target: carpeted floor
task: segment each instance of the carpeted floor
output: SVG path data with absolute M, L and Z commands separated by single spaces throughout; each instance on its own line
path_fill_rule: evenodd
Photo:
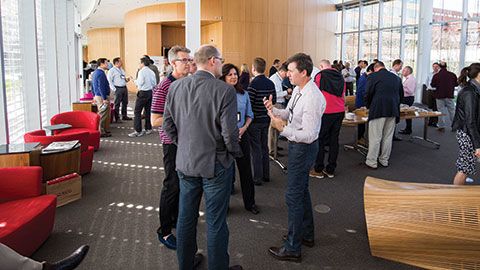
M 430 137 L 443 145 L 438 151 L 426 143 L 405 141 L 395 142 L 389 167 L 373 171 L 359 165 L 365 158 L 356 152 L 340 150 L 336 177 L 332 179 L 311 179 L 310 188 L 315 218 L 316 244 L 314 248 L 303 248 L 303 263 L 279 262 L 267 254 L 268 247 L 282 245 L 281 236 L 286 232 L 287 212 L 284 200 L 286 177 L 276 164 L 270 162 L 271 182 L 256 188 L 256 200 L 261 213 L 254 215 L 244 210 L 237 180 L 237 193 L 231 197 L 230 212 L 228 218 L 230 237 L 229 251 L 232 264 L 240 264 L 246 269 L 413 269 L 416 268 L 373 257 L 370 253 L 363 208 L 363 184 L 366 176 L 401 181 L 436 183 L 450 183 L 454 175 L 457 147 L 454 132 L 440 133 L 429 127 Z M 83 199 L 57 209 L 55 228 L 48 240 L 32 257 L 39 260 L 57 260 L 67 255 L 81 244 L 89 244 L 91 248 L 89 254 L 79 269 L 177 269 L 176 253 L 158 242 L 156 232 L 158 225 L 158 205 L 163 176 L 161 148 L 158 133 L 139 138 L 130 138 L 126 135 L 134 130 L 132 121 L 112 125 L 113 137 L 102 139 L 100 150 L 95 153 L 93 172 L 83 177 Z M 200 216 L 197 239 L 200 251 L 206 255 L 206 231 L 205 218 Z M 353 128 L 342 128 L 340 144 L 349 143 L 353 135 Z M 414 134 L 421 135 L 423 122 L 417 119 L 414 123 Z M 403 128 L 405 124 L 401 122 L 396 130 Z M 200 269 L 207 269 L 205 261 Z M 285 142 L 281 142 L 281 146 L 286 147 Z

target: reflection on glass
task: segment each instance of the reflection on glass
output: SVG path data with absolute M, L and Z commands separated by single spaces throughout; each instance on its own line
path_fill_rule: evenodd
M 405 22 L 407 25 L 411 25 L 418 24 L 419 20 L 419 0 L 406 0 L 406 7 Z
M 362 39 L 361 43 L 362 49 L 362 53 L 361 60 L 366 60 L 370 63 L 373 59 L 378 58 L 377 54 L 378 46 L 378 32 L 376 31 L 372 31 L 370 32 L 366 32 L 362 33 Z
M 468 0 L 468 17 L 471 18 L 480 17 L 480 0 Z
M 405 65 L 408 65 L 412 67 L 415 73 L 416 69 L 417 50 L 418 44 L 418 27 L 409 27 L 405 29 L 405 36 L 404 61 Z
M 394 60 L 399 58 L 400 56 L 400 29 L 395 29 L 391 30 L 383 30 L 382 33 L 382 40 L 381 59 L 385 64 L 387 68 L 389 68 Z
M 432 38 L 431 61 L 444 61 L 448 63 L 449 69 L 453 72 L 458 72 L 460 69 L 459 65 L 460 51 L 461 23 L 462 22 L 452 22 L 446 23 L 443 26 L 435 25 L 432 28 Z
M 347 62 L 356 63 L 356 61 L 358 50 L 358 33 L 353 33 L 351 34 L 346 34 L 344 35 L 345 41 L 345 55 L 344 62 Z
M 401 18 L 402 2 L 401 0 L 391 0 L 393 1 L 384 2 L 383 7 L 383 26 L 386 27 L 391 27 L 400 26 L 402 22 Z
M 463 16 L 462 10 L 463 4 L 463 0 L 433 0 L 433 21 L 436 22 L 462 20 Z
M 480 62 L 480 22 L 476 21 L 470 21 L 468 22 L 467 33 L 467 42 L 465 56 L 465 64 L 466 66 L 471 64 L 472 63 L 476 62 Z

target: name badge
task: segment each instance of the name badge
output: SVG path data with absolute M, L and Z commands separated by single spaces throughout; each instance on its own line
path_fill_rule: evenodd
M 241 115 L 240 112 L 237 112 L 237 120 L 239 123 L 241 119 Z
M 125 75 L 121 75 L 120 78 L 125 80 L 126 79 Z

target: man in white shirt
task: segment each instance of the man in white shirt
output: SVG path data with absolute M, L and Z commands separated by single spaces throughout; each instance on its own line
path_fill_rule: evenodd
M 355 81 L 356 74 L 354 69 L 351 68 L 349 63 L 348 61 L 345 65 L 345 67 L 341 72 L 346 84 L 346 95 L 353 95 L 353 84 Z
M 107 77 L 111 91 L 115 94 L 114 108 L 115 108 L 115 122 L 121 122 L 120 117 L 120 105 L 122 105 L 121 111 L 123 120 L 133 120 L 127 116 L 128 95 L 128 91 L 126 85 L 126 84 L 130 79 L 125 76 L 125 72 L 122 67 L 123 63 L 119 56 L 113 59 L 113 66 L 108 72 Z
M 285 97 L 292 93 L 288 91 L 284 90 L 282 84 L 283 80 L 287 77 L 287 66 L 284 62 L 279 68 L 277 72 L 268 78 L 274 83 L 276 92 L 277 102 L 275 105 L 276 108 L 283 109 L 286 105 L 286 101 Z M 277 146 L 278 138 L 278 131 L 270 126 L 268 136 L 268 144 L 270 156 L 274 154 L 274 150 Z M 283 155 L 277 154 L 279 157 Z
M 140 59 L 141 63 L 140 63 L 138 75 L 136 80 L 134 81 L 138 89 L 134 112 L 134 126 L 135 132 L 129 134 L 128 137 L 139 137 L 147 134 L 147 135 L 152 133 L 151 116 L 152 92 L 153 89 L 156 85 L 156 79 L 155 74 L 149 67 L 150 63 L 150 59 L 144 57 Z M 145 120 L 145 131 L 142 130 L 142 110 L 144 110 Z
M 424 88 L 425 86 L 426 90 L 426 101 L 428 108 L 434 111 L 437 111 L 436 100 L 433 94 L 436 89 L 436 88 L 431 86 L 431 83 L 434 75 L 438 73 L 440 71 L 440 67 L 438 62 L 436 62 L 432 64 L 432 73 L 429 74 L 425 82 Z M 434 127 L 438 127 L 438 117 L 430 117 L 429 120 L 428 125 Z
M 301 247 L 302 243 L 310 247 L 314 245 L 314 227 L 312 207 L 308 186 L 309 178 L 309 171 L 312 166 L 318 151 L 318 137 L 321 125 L 321 119 L 326 107 L 325 98 L 310 76 L 313 68 L 312 58 L 304 53 L 298 53 L 287 59 L 288 69 L 288 76 L 292 84 L 296 85 L 286 109 L 273 108 L 271 95 L 269 100 L 264 99 L 265 106 L 271 119 L 271 125 L 279 131 L 281 135 L 287 138 L 289 142 L 288 161 L 289 166 L 286 196 L 286 202 L 288 209 L 288 235 L 284 236 L 285 244 L 281 247 L 271 247 L 268 252 L 277 260 L 301 261 Z M 286 127 L 285 120 L 289 121 Z

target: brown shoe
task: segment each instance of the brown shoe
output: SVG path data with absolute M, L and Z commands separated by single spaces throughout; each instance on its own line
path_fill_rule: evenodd
M 301 262 L 301 254 L 299 251 L 298 253 L 294 252 L 290 252 L 285 249 L 285 247 L 270 247 L 269 250 L 268 249 L 270 255 L 279 260 L 286 261 Z
M 311 178 L 312 177 L 319 178 L 319 179 L 323 179 L 325 176 L 323 172 L 318 172 L 314 170 L 316 169 L 311 169 L 309 174 Z

